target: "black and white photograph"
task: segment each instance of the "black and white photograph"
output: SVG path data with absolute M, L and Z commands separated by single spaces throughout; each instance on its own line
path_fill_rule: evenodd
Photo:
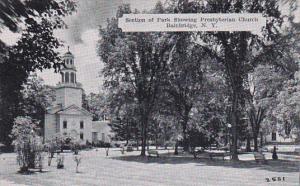
M 271 186 L 300 186 L 300 0 L 0 0 L 0 186 Z

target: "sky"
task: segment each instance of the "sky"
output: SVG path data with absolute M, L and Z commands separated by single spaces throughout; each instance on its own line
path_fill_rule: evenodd
M 123 3 L 131 3 L 132 8 L 143 9 L 154 6 L 157 0 L 78 0 L 78 7 L 77 12 L 73 15 L 66 18 L 65 20 L 68 26 L 68 29 L 55 32 L 58 38 L 64 40 L 64 46 L 70 46 L 70 51 L 75 55 L 75 64 L 77 68 L 77 76 L 78 82 L 82 83 L 84 89 L 87 94 L 91 92 L 97 93 L 102 88 L 103 78 L 101 75 L 102 64 L 99 56 L 97 56 L 97 43 L 99 39 L 98 29 L 100 25 L 103 25 L 107 19 L 115 15 L 118 7 Z M 59 82 L 60 76 L 52 71 L 54 70 L 48 70 L 42 73 L 38 73 L 44 80 L 46 84 L 55 85 Z M 67 51 L 67 47 L 61 49 L 62 54 Z
M 99 26 L 104 24 L 108 18 L 116 15 L 117 8 L 123 3 L 129 3 L 132 8 L 141 10 L 153 8 L 158 0 L 77 0 L 77 11 L 64 19 L 68 26 L 68 29 L 59 30 L 55 31 L 55 36 L 62 40 L 65 47 L 58 50 L 63 54 L 67 51 L 67 46 L 70 46 L 70 51 L 74 54 L 77 71 L 77 79 L 83 86 L 83 88 L 87 94 L 92 92 L 96 93 L 102 89 L 103 78 L 101 76 L 101 70 L 103 66 L 99 56 L 97 56 L 97 43 L 99 39 Z M 45 84 L 52 85 L 56 85 L 60 80 L 60 75 L 55 73 L 54 70 L 43 70 L 45 71 L 36 73 L 44 80 Z M 0 35 L 1 39 L 8 45 L 13 45 L 18 40 L 19 34 L 12 33 L 8 29 L 4 29 Z
M 77 68 L 77 78 L 78 82 L 82 83 L 84 89 L 87 94 L 91 92 L 97 93 L 102 87 L 103 79 L 101 76 L 101 70 L 103 66 L 99 56 L 97 56 L 97 48 L 96 48 L 99 37 L 98 30 L 100 25 L 102 25 L 106 22 L 107 18 L 114 16 L 116 13 L 117 7 L 123 3 L 129 3 L 133 9 L 134 8 L 141 10 L 153 8 L 158 0 L 77 0 L 78 4 L 77 12 L 72 15 L 65 18 L 65 21 L 68 25 L 68 29 L 55 31 L 55 35 L 64 42 L 65 47 L 58 50 L 64 54 L 67 50 L 67 46 L 69 46 L 71 51 L 75 57 L 75 64 Z M 54 70 L 46 70 L 42 72 L 38 72 L 38 75 L 44 80 L 45 84 L 52 85 L 56 85 L 60 80 L 60 76 L 54 73 Z M 1 30 L 3 31 L 0 35 L 1 39 L 8 44 L 13 44 L 17 41 L 18 35 L 14 34 L 7 30 Z

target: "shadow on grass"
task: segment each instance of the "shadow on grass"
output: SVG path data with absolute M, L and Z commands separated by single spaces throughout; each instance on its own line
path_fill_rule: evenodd
M 23 175 L 30 175 L 37 174 L 38 172 L 38 174 L 50 172 L 47 170 L 41 170 L 43 171 L 33 169 L 32 170 L 24 171 L 20 171 L 20 170 L 16 173 Z
M 255 160 L 243 161 L 233 161 L 229 160 L 215 159 L 211 160 L 206 158 L 199 158 L 195 159 L 191 156 L 177 156 L 167 155 L 163 155 L 159 157 L 152 157 L 132 156 L 128 156 L 114 157 L 110 159 L 112 159 L 124 161 L 144 163 L 147 164 L 155 163 L 160 164 L 182 164 L 195 163 L 196 165 L 194 166 L 220 166 L 227 167 L 236 168 L 240 169 L 247 168 L 247 169 L 252 168 L 274 172 L 298 172 L 299 170 L 299 164 L 300 162 L 295 161 L 279 160 L 268 160 L 267 164 L 258 163 L 257 164 Z

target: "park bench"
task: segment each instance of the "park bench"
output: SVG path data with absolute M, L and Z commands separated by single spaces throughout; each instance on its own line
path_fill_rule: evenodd
M 215 157 L 221 157 L 224 161 L 225 159 L 226 156 L 231 156 L 231 154 L 229 153 L 224 152 L 220 153 L 215 153 L 211 152 L 210 151 L 209 156 L 211 160 Z
M 212 160 L 213 160 L 213 158 L 217 157 L 221 157 L 224 161 L 226 156 L 231 156 L 231 153 L 229 152 L 206 152 L 203 150 L 197 150 L 199 151 L 195 151 L 193 155 L 194 155 L 194 158 L 200 157 L 204 158 L 208 158 Z
M 159 154 L 157 150 L 148 150 L 148 156 L 151 157 L 151 155 L 155 155 L 155 156 L 159 157 Z
M 254 152 L 254 157 L 256 162 L 259 163 L 260 162 L 267 163 L 267 161 L 264 154 L 263 154 L 259 152 Z

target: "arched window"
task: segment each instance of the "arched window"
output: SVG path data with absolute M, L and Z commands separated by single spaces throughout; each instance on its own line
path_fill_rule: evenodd
M 74 83 L 75 83 L 75 77 L 73 72 L 71 72 L 71 82 Z
M 68 83 L 69 83 L 69 72 L 66 72 L 65 75 L 65 82 Z
M 74 60 L 70 59 L 70 63 L 72 66 L 73 61 Z
M 61 72 L 62 82 L 64 82 L 64 73 Z

